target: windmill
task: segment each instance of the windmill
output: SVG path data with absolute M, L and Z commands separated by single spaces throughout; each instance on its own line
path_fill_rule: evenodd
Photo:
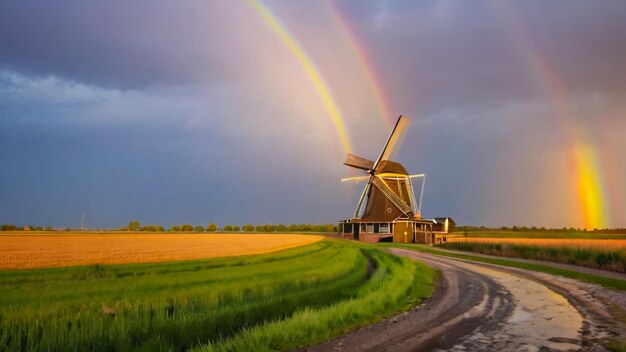
M 400 116 L 397 121 L 378 158 L 374 161 L 350 154 L 347 155 L 344 165 L 365 171 L 368 175 L 357 177 L 345 178 L 341 181 L 368 181 L 358 202 L 353 219 L 358 219 L 362 222 L 391 222 L 399 220 L 419 220 L 421 216 L 421 205 L 425 178 L 424 174 L 409 175 L 403 165 L 390 159 L 401 143 L 410 120 L 404 116 Z M 413 178 L 422 178 L 419 202 L 416 201 L 412 183 Z M 361 212 L 364 202 L 366 207 Z

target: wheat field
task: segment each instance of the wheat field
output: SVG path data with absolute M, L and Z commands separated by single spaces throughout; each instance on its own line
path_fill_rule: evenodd
M 547 239 L 525 238 L 498 238 L 454 237 L 450 236 L 446 239 L 449 242 L 488 243 L 527 245 L 539 246 L 574 247 L 585 248 L 608 249 L 614 250 L 618 249 L 622 249 L 626 250 L 626 239 L 567 239 L 561 238 Z
M 0 235 L 0 269 L 18 269 L 56 267 L 82 265 L 160 262 L 245 255 L 267 253 L 321 241 L 322 236 L 287 234 L 161 234 L 90 234 Z

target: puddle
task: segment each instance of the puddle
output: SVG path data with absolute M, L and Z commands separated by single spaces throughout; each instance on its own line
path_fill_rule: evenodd
M 523 322 L 531 320 L 535 317 L 533 314 L 527 311 L 522 310 L 517 307 L 508 322 Z
M 494 331 L 478 332 L 467 337 L 461 344 L 468 350 L 484 349 L 487 345 L 489 351 L 534 351 L 545 350 L 566 351 L 579 349 L 580 333 L 583 323 L 583 318 L 574 307 L 569 304 L 565 298 L 541 284 L 506 273 L 469 264 L 464 264 L 469 269 L 489 276 L 506 288 L 512 295 L 516 306 L 513 314 Z M 458 344 L 451 350 L 459 350 Z

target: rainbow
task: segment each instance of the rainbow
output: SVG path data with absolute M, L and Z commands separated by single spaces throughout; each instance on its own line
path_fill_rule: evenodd
M 583 127 L 579 117 L 569 107 L 569 100 L 564 82 L 538 49 L 533 46 L 524 28 L 516 17 L 512 8 L 505 7 L 508 3 L 493 0 L 492 4 L 496 10 L 509 24 L 515 38 L 520 44 L 521 52 L 535 76 L 553 102 L 556 120 L 569 146 L 569 158 L 574 174 L 572 187 L 577 195 L 583 228 L 589 229 L 606 227 L 609 222 L 607 210 L 607 199 L 605 191 L 604 179 L 601 174 L 601 167 L 597 152 L 591 140 Z
M 393 127 L 398 114 L 392 111 L 390 100 L 386 93 L 381 79 L 376 72 L 374 63 L 367 54 L 366 46 L 359 38 L 356 31 L 345 16 L 341 10 L 333 0 L 327 0 L 326 2 L 331 13 L 335 21 L 343 31 L 352 50 L 355 54 L 365 76 L 370 83 L 370 87 L 377 103 L 379 111 L 389 127 Z
M 255 0 L 249 0 L 248 2 L 252 7 L 272 30 L 295 57 L 302 66 L 314 88 L 318 93 L 337 131 L 342 146 L 346 153 L 350 153 L 351 149 L 351 144 L 344 123 L 344 119 L 328 85 L 312 59 L 296 39 L 269 9 L 259 1 Z

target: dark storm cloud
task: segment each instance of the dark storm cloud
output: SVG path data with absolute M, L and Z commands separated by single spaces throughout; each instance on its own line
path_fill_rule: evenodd
M 121 91 L 82 84 L 53 77 L 35 78 L 5 71 L 0 73 L 0 157 L 4 172 L 0 174 L 0 223 L 35 224 L 58 226 L 79 226 L 80 214 L 85 211 L 89 227 L 119 227 L 135 217 L 146 223 L 157 223 L 167 226 L 183 222 L 198 223 L 217 221 L 221 223 L 322 222 L 334 217 L 338 207 L 347 207 L 351 202 L 339 201 L 321 211 L 318 205 L 342 187 L 337 181 L 330 186 L 314 183 L 330 166 L 325 164 L 307 165 L 294 158 L 301 147 L 285 148 L 269 130 L 274 129 L 263 116 L 273 113 L 256 111 L 232 103 L 232 99 L 242 101 L 242 97 L 230 97 L 223 91 L 215 93 L 184 87 L 143 91 Z M 341 176 L 336 169 L 323 176 L 336 181 Z M 237 118 L 254 113 L 258 123 Z M 318 158 L 308 158 L 305 162 L 318 162 Z M 288 127 L 278 133 L 291 133 Z M 300 132 L 300 139 L 307 138 L 306 133 Z M 247 128 L 242 128 L 240 123 L 247 123 Z
M 386 83 L 396 96 L 407 98 L 397 104 L 406 106 L 408 101 L 418 101 L 427 107 L 439 108 L 443 106 L 489 104 L 531 99 L 546 93 L 541 90 L 541 82 L 527 56 L 531 52 L 538 52 L 554 69 L 554 74 L 562 80 L 571 95 L 587 94 L 592 91 L 608 94 L 626 90 L 626 80 L 622 63 L 626 61 L 626 47 L 623 43 L 626 36 L 626 3 L 611 1 L 589 2 L 585 1 L 465 2 L 450 2 L 443 1 L 428 4 L 408 3 L 397 4 L 391 1 L 384 9 L 384 15 L 375 10 L 381 6 L 360 3 L 340 3 L 346 15 L 355 23 L 360 35 L 365 38 Z
M 148 2 L 135 2 L 117 1 L 95 2 L 72 1 L 52 2 L 21 1 L 0 3 L 0 66 L 37 75 L 54 75 L 102 86 L 112 86 L 126 88 L 136 88 L 154 85 L 187 84 L 230 77 L 245 69 L 245 62 L 225 61 L 223 53 L 237 54 L 237 45 L 243 45 L 233 30 L 240 22 L 236 7 L 227 2 L 220 3 L 188 2 L 182 3 L 162 1 Z

